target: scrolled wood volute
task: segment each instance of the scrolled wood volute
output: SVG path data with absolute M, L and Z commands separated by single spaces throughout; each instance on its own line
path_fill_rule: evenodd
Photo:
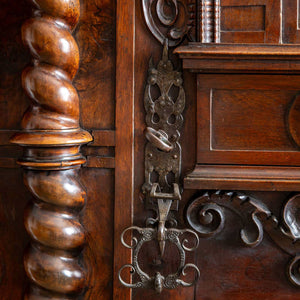
M 31 105 L 24 115 L 22 122 L 23 130 L 12 138 L 11 142 L 21 145 L 24 149 L 24 155 L 18 162 L 25 168 L 24 175 L 24 182 L 34 197 L 34 201 L 28 205 L 25 211 L 25 228 L 33 241 L 25 253 L 24 260 L 25 270 L 32 284 L 24 299 L 76 299 L 81 296 L 87 284 L 88 276 L 80 257 L 85 241 L 85 230 L 80 221 L 80 214 L 86 203 L 86 193 L 78 178 L 78 170 L 85 161 L 79 151 L 81 145 L 91 141 L 91 135 L 79 127 L 79 98 L 77 92 L 71 83 L 79 67 L 79 53 L 77 44 L 72 35 L 73 30 L 78 22 L 80 9 L 79 0 L 36 0 L 32 2 L 36 8 L 33 18 L 25 22 L 22 27 L 22 35 L 24 43 L 29 49 L 34 63 L 23 71 L 22 80 L 24 89 L 31 100 Z

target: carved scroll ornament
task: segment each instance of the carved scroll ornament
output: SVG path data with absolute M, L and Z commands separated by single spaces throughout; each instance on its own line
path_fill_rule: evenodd
M 149 29 L 155 38 L 162 44 L 165 39 L 169 39 L 169 43 L 171 47 L 178 45 L 184 38 L 186 35 L 190 41 L 198 41 L 202 43 L 220 43 L 220 15 L 221 5 L 220 0 L 204 0 L 200 1 L 192 0 L 142 0 L 145 20 Z
M 224 208 L 229 209 L 241 218 L 244 228 L 241 229 L 240 234 L 242 242 L 249 247 L 254 247 L 259 245 L 263 239 L 264 229 L 272 239 L 280 248 L 293 257 L 287 268 L 288 279 L 295 285 L 300 287 L 300 195 L 298 194 L 287 201 L 283 209 L 282 220 L 281 222 L 277 219 L 263 202 L 257 199 L 238 192 L 217 192 L 212 193 L 207 192 L 194 200 L 188 205 L 186 213 L 187 220 L 191 227 L 199 233 L 201 237 L 209 237 L 218 233 L 224 228 L 225 220 Z
M 195 29 L 196 7 L 196 0 L 191 0 L 187 1 L 181 0 L 142 0 L 144 16 L 147 26 L 155 38 L 162 44 L 164 43 L 165 39 L 169 39 L 169 46 L 172 47 L 178 45 L 187 34 L 191 40 L 195 40 L 194 31 L 191 29 Z
M 79 0 L 34 0 L 35 9 L 34 17 L 23 24 L 22 35 L 24 43 L 30 50 L 33 60 L 33 64 L 25 69 L 22 76 L 23 86 L 31 101 L 31 105 L 25 114 L 22 121 L 22 131 L 14 136 L 10 142 L 20 145 L 24 148 L 23 158 L 19 160 L 19 164 L 24 168 L 24 182 L 34 197 L 34 201 L 29 205 L 25 212 L 25 225 L 32 242 L 25 254 L 24 261 L 25 270 L 32 284 L 24 299 L 72 299 L 82 294 L 86 285 L 87 273 L 81 260 L 80 254 L 85 241 L 85 230 L 80 221 L 79 215 L 86 203 L 86 193 L 78 178 L 79 166 L 85 162 L 79 151 L 81 145 L 91 141 L 91 135 L 79 127 L 79 98 L 76 90 L 71 83 L 78 69 L 79 61 L 79 53 L 77 44 L 72 36 L 72 32 L 76 26 L 80 13 L 80 5 Z

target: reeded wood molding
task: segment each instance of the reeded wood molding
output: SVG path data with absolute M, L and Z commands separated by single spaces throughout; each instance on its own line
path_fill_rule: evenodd
M 34 197 L 34 201 L 29 205 L 25 212 L 25 226 L 32 240 L 31 244 L 25 254 L 24 262 L 26 273 L 33 284 L 24 299 L 74 299 L 81 295 L 84 289 L 88 275 L 79 257 L 85 241 L 85 231 L 80 221 L 79 215 L 85 204 L 86 196 L 84 189 L 79 181 L 77 173 L 80 166 L 86 161 L 79 152 L 80 146 L 92 140 L 90 134 L 79 127 L 79 98 L 77 92 L 71 83 L 79 67 L 79 53 L 77 44 L 72 36 L 72 32 L 77 24 L 80 13 L 80 5 L 79 0 L 34 0 L 35 9 L 33 18 L 25 22 L 22 27 L 22 35 L 24 43 L 30 50 L 33 60 L 33 64 L 25 69 L 22 76 L 23 87 L 31 100 L 31 104 L 24 116 L 22 122 L 23 131 L 14 135 L 10 142 L 23 146 L 24 154 L 18 163 L 25 168 L 24 179 L 26 185 Z

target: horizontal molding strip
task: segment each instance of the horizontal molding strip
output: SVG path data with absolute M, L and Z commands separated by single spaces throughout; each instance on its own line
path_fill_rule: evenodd
M 92 130 L 91 133 L 93 137 L 93 141 L 84 147 L 115 147 L 115 130 Z M 115 158 L 112 156 L 99 156 L 87 155 L 87 162 L 82 166 L 89 168 L 100 168 L 115 169 Z M 10 143 L 9 140 L 12 136 L 21 131 L 15 130 L 0 130 L 0 147 L 7 146 L 17 147 Z M 4 156 L 0 157 L 0 168 L 19 168 L 19 165 L 17 163 L 17 157 L 6 157 L 4 153 Z
M 92 156 L 88 156 L 87 159 L 86 163 L 82 166 L 84 167 L 91 168 L 97 168 L 114 169 L 115 167 L 115 158 L 113 157 L 106 157 Z
M 226 165 L 205 165 L 197 164 L 194 170 L 184 178 L 184 189 L 203 189 L 207 190 L 211 189 L 224 190 L 250 190 L 273 191 L 300 191 L 300 167 L 268 166 L 258 166 Z

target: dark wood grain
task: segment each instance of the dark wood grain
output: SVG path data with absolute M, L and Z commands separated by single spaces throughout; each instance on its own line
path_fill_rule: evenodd
M 102 129 L 111 130 L 115 129 L 115 89 L 116 55 L 115 51 L 116 45 L 115 39 L 116 33 L 116 1 L 112 0 L 84 0 L 81 4 L 81 17 L 75 30 L 74 35 L 78 44 L 80 55 L 80 67 L 73 84 L 76 88 L 80 97 L 81 125 L 87 129 Z
M 240 220 L 229 211 L 226 212 L 226 230 L 215 238 L 202 239 L 196 255 L 187 258 L 196 263 L 202 274 L 196 287 L 163 292 L 161 296 L 150 290 L 137 290 L 133 292 L 120 286 L 117 275 L 120 266 L 131 261 L 131 251 L 120 245 L 120 232 L 133 223 L 142 227 L 151 212 L 145 210 L 141 188 L 144 181 L 145 112 L 143 102 L 149 59 L 158 62 L 161 56 L 161 46 L 146 25 L 141 1 L 89 0 L 80 1 L 80 20 L 77 1 L 35 1 L 40 7 L 31 20 L 32 3 L 27 1 L 3 0 L 0 11 L 0 76 L 0 237 L 0 298 L 4 300 L 33 299 L 223 299 L 298 299 L 299 289 L 289 283 L 283 271 L 291 258 L 266 238 L 258 248 L 251 249 L 243 247 L 239 238 Z M 170 58 L 179 70 L 183 61 L 183 74 L 186 97 L 185 121 L 182 136 L 182 173 L 185 178 L 185 185 L 177 216 L 179 229 L 186 227 L 183 212 L 188 203 L 208 188 L 249 189 L 248 194 L 258 195 L 279 219 L 286 199 L 299 189 L 298 168 L 300 163 L 298 133 L 298 100 L 300 65 L 298 43 L 299 39 L 298 0 L 282 0 L 282 29 L 280 25 L 280 0 L 229 0 L 215 1 L 181 0 L 187 5 L 188 39 L 221 44 L 187 44 L 186 39 L 176 51 L 180 57 L 170 51 Z M 143 269 L 150 273 L 157 267 L 167 274 L 178 267 L 178 250 L 167 246 L 165 259 L 160 262 L 157 244 L 153 243 L 142 250 L 139 259 Z M 9 137 L 14 134 L 16 142 L 25 148 L 21 162 L 26 169 L 25 180 L 32 193 L 23 187 L 21 172 L 16 162 L 22 154 L 17 145 L 9 145 Z M 80 276 L 72 281 L 57 275 L 67 255 L 70 262 L 62 267 L 80 271 Z M 22 221 L 24 208 L 26 213 L 25 223 L 31 238 L 31 245 L 26 252 L 26 276 L 22 258 L 29 238 Z M 93 135 L 93 141 L 79 152 L 80 144 L 90 136 L 79 129 L 79 124 Z M 59 40 L 69 41 L 70 52 L 60 54 Z M 29 49 L 22 45 L 21 26 L 26 20 L 29 27 L 23 29 Z M 59 88 L 66 88 L 68 95 L 63 104 Z M 32 103 L 21 124 L 22 116 L 28 106 L 27 92 Z M 74 228 L 74 234 L 69 235 L 60 228 Z M 61 9 L 60 4 L 72 3 L 72 9 Z M 27 91 L 22 89 L 21 71 L 26 68 L 23 79 Z M 26 293 L 30 276 L 35 282 Z M 71 193 L 67 186 L 74 188 L 78 193 Z M 83 184 L 89 200 L 85 200 Z M 19 132 L 22 126 L 27 131 Z
M 116 46 L 117 50 L 116 63 L 117 67 L 116 72 L 116 153 L 115 160 L 116 164 L 115 175 L 114 237 L 114 287 L 113 298 L 117 300 L 124 300 L 131 299 L 131 290 L 122 287 L 118 279 L 118 272 L 122 265 L 131 261 L 131 251 L 122 246 L 120 239 L 121 234 L 124 229 L 132 224 L 133 193 L 134 159 L 133 153 L 134 135 L 134 94 L 135 43 L 135 1 L 121 0 L 117 4 L 117 13 Z M 123 77 L 126 73 L 126 78 Z

